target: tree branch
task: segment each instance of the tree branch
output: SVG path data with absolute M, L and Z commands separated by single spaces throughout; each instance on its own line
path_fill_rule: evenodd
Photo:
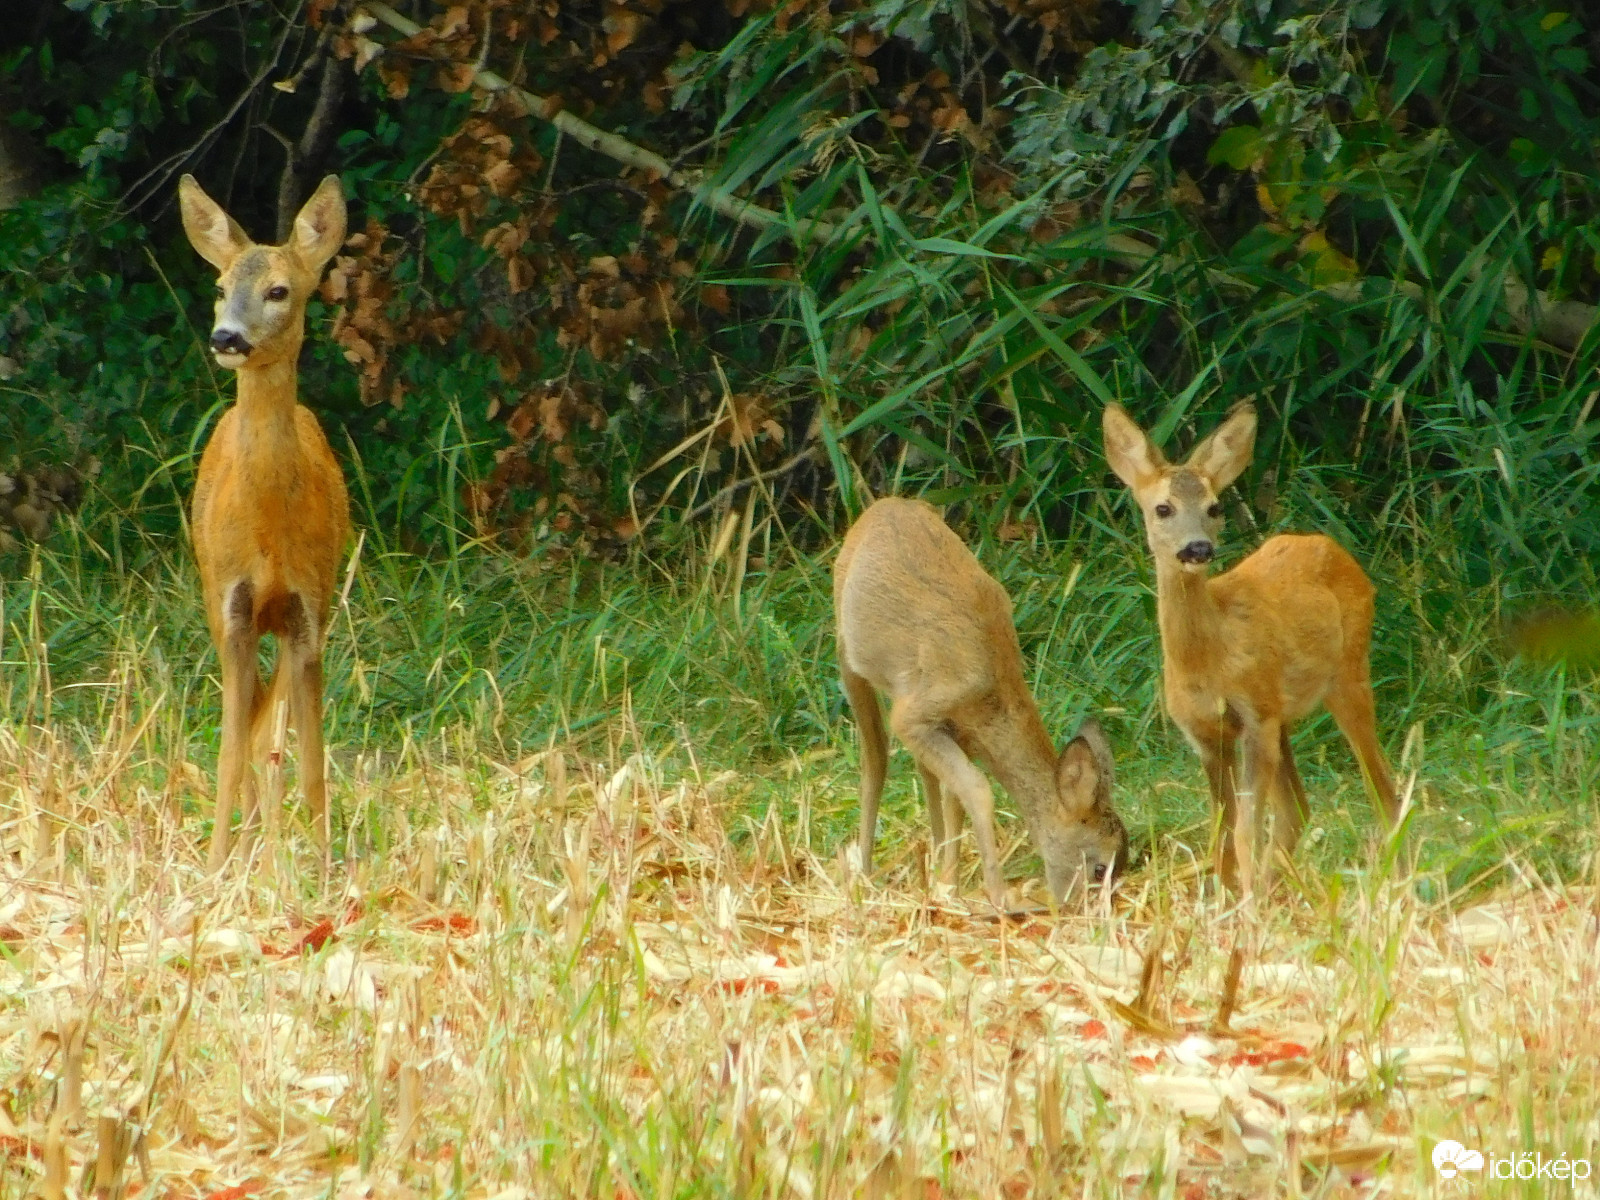
M 588 148 L 623 165 L 652 172 L 716 212 L 755 230 L 779 230 L 795 241 L 829 240 L 839 230 L 833 224 L 801 218 L 792 222 L 778 212 L 756 205 L 676 168 L 660 155 L 597 127 L 560 108 L 559 101 L 516 87 L 494 72 L 477 67 L 473 73 L 478 86 L 489 92 L 508 92 L 518 97 L 529 111 Z M 1512 275 L 1506 276 L 1504 300 L 1513 325 L 1568 351 L 1574 351 L 1600 315 L 1600 308 L 1575 301 L 1549 302 L 1543 292 L 1531 291 Z M 1106 233 L 1102 246 L 1112 259 L 1135 271 L 1148 264 L 1158 253 L 1155 247 L 1126 234 Z M 406 38 L 418 35 L 422 28 L 379 0 L 367 0 L 361 8 Z M 1246 82 L 1250 74 L 1250 58 L 1213 35 L 1206 42 L 1232 76 Z M 1340 303 L 1355 304 L 1362 298 L 1362 280 L 1322 284 L 1316 290 Z M 1259 290 L 1258 286 L 1212 266 L 1206 275 L 1216 285 L 1248 291 Z M 1422 288 L 1412 280 L 1392 283 L 1395 292 L 1414 300 L 1422 298 Z
M 200 153 L 229 125 L 240 110 L 256 93 L 267 77 L 275 71 L 294 25 L 293 19 L 286 21 L 272 54 L 223 116 L 216 121 L 189 146 L 168 156 L 142 175 L 124 191 L 121 203 L 122 215 L 133 212 L 158 195 L 165 194 L 178 170 Z M 244 145 L 245 139 L 240 138 L 240 146 Z
M 679 190 L 687 192 L 707 208 L 751 228 L 764 231 L 775 229 L 798 241 L 827 240 L 837 231 L 831 224 L 804 218 L 792 221 L 777 212 L 752 203 L 673 167 L 665 157 L 591 124 L 560 107 L 559 101 L 529 92 L 489 70 L 474 67 L 475 84 L 489 92 L 507 92 L 517 97 L 530 111 L 582 145 L 625 166 L 654 173 Z M 362 6 L 365 11 L 406 38 L 421 33 L 421 27 L 379 0 L 370 0 Z
M 286 159 L 277 190 L 277 241 L 282 242 L 287 240 L 300 205 L 310 193 L 310 185 L 332 147 L 338 132 L 336 119 L 344 97 L 346 74 L 344 62 L 331 52 L 331 35 L 336 26 L 330 21 L 305 67 L 296 75 L 297 80 L 314 69 L 316 56 L 321 56 L 321 68 L 316 101 L 298 144 L 286 144 Z

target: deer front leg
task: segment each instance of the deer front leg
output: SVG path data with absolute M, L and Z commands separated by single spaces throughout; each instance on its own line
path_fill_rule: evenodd
M 1271 870 L 1263 857 L 1262 814 L 1277 814 L 1283 803 L 1279 795 L 1282 768 L 1281 749 L 1283 726 L 1281 722 L 1268 719 L 1244 731 L 1244 778 L 1246 786 L 1239 799 L 1238 816 L 1235 833 L 1235 852 L 1240 862 L 1240 895 L 1250 896 L 1256 885 L 1267 886 Z
M 958 796 L 970 819 L 982 862 L 986 893 L 997 909 L 1003 908 L 1004 890 L 994 829 L 992 792 L 987 780 L 942 725 L 942 711 L 932 719 L 925 719 L 914 706 L 898 701 L 891 715 L 891 726 L 910 751 L 920 767 L 930 772 L 938 779 L 942 792 Z M 950 825 L 959 828 L 959 820 L 952 820 L 950 808 L 946 805 L 946 846 L 951 846 Z
M 1237 812 L 1235 744 L 1232 737 L 1224 735 L 1217 738 L 1197 743 L 1215 811 L 1220 817 L 1215 845 L 1216 869 L 1225 886 L 1237 892 L 1241 885 L 1235 839 Z
M 283 645 L 283 662 L 279 670 L 285 671 L 291 721 L 299 738 L 300 776 L 317 842 L 326 857 L 331 847 L 331 826 L 326 791 L 322 706 L 323 702 L 322 639 L 314 618 L 308 615 L 303 597 L 296 596 Z
M 937 775 L 919 762 L 918 767 L 923 786 L 925 801 L 928 808 L 934 858 L 937 864 L 937 877 L 941 883 L 952 885 L 957 881 L 959 862 L 959 842 L 962 825 L 960 801 L 956 795 L 942 786 Z
M 857 724 L 860 764 L 859 854 L 863 873 L 870 873 L 878 812 L 887 766 L 888 740 L 876 692 L 867 679 L 841 664 L 841 682 Z
M 248 581 L 241 581 L 232 588 L 224 608 L 223 635 L 218 647 L 222 679 L 222 731 L 216 803 L 208 869 L 214 874 L 221 869 L 230 851 L 231 826 L 236 799 L 249 784 L 246 778 L 251 748 L 252 719 L 259 683 L 257 667 L 258 636 L 254 629 L 253 594 Z

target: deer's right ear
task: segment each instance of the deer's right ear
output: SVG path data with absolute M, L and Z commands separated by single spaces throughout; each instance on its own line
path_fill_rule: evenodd
M 184 174 L 179 185 L 180 210 L 185 231 L 192 245 L 200 255 L 220 272 L 225 271 L 238 255 L 252 243 L 241 227 L 211 198 L 206 194 L 192 175 Z
M 1103 413 L 1104 448 L 1107 461 L 1113 472 L 1129 487 L 1136 491 L 1157 476 L 1166 465 L 1165 459 L 1144 433 L 1119 404 L 1109 403 Z

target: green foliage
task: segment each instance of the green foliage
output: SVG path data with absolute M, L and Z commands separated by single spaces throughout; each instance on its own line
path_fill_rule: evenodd
M 337 155 L 358 219 L 376 231 L 389 334 L 359 404 L 348 363 L 369 333 L 351 300 L 311 311 L 314 330 L 336 318 L 340 344 L 314 335 L 303 389 L 363 464 L 381 526 L 416 546 L 450 536 L 458 501 L 529 549 L 600 545 L 650 507 L 699 512 L 712 489 L 788 460 L 758 514 L 809 538 L 795 514 L 859 504 L 859 488 L 926 487 L 1006 522 L 1063 533 L 1089 519 L 1101 481 L 1094 410 L 1114 394 L 1181 439 L 1189 421 L 1253 393 L 1272 414 L 1255 484 L 1297 476 L 1305 496 L 1259 513 L 1266 523 L 1312 519 L 1371 549 L 1407 536 L 1421 510 L 1449 514 L 1473 579 L 1526 570 L 1545 587 L 1578 586 L 1596 548 L 1591 338 L 1560 353 L 1529 337 L 1514 289 L 1543 288 L 1534 306 L 1595 293 L 1593 76 L 1578 15 L 1546 6 L 1376 1 L 1312 14 L 1293 4 L 1097 5 L 1053 26 L 1023 16 L 998 29 L 968 6 L 887 1 L 858 7 L 645 21 L 584 26 L 579 5 L 545 25 L 481 26 L 476 6 L 437 22 L 411 58 L 380 54 L 345 103 Z M 56 177 L 1 221 L 25 268 L 0 283 L 0 350 L 23 365 L 9 422 L 13 442 L 98 452 L 155 437 L 161 462 L 187 452 L 216 388 L 189 322 L 203 321 L 205 273 L 178 238 L 165 199 L 181 144 L 202 172 L 223 166 L 218 129 L 235 129 L 235 207 L 253 228 L 270 227 L 278 134 L 308 119 L 309 85 L 290 98 L 264 85 L 314 60 L 317 30 L 253 10 L 231 57 L 200 36 L 219 16 L 89 3 L 43 17 L 46 38 L 7 49 L 9 119 L 56 153 Z M 770 204 L 794 233 L 747 231 L 646 179 L 622 179 L 536 118 L 502 107 L 485 112 L 427 61 L 455 62 L 470 45 L 546 94 L 588 97 L 595 122 L 668 153 L 693 145 L 716 188 Z M 672 311 L 601 337 L 627 300 L 665 287 Z M 620 262 L 622 295 L 607 296 L 602 264 Z M 701 446 L 693 472 L 672 450 Z
M 349 296 L 315 304 L 303 389 L 360 473 L 373 529 L 395 548 L 456 547 L 464 521 L 529 553 L 620 551 L 641 520 L 652 549 L 674 543 L 674 514 L 726 514 L 719 488 L 736 483 L 753 533 L 786 554 L 824 545 L 869 492 L 924 489 L 988 531 L 1078 539 L 1127 520 L 1106 498 L 1097 412 L 1119 397 L 1175 447 L 1226 404 L 1252 394 L 1267 415 L 1257 462 L 1239 492 L 1254 535 L 1306 525 L 1517 604 L 1592 596 L 1599 538 L 1593 336 L 1533 337 L 1548 306 L 1596 294 L 1594 68 L 1582 50 L 1581 17 L 1548 7 L 1429 1 L 1304 13 L 1295 5 L 1094 5 L 1075 26 L 993 25 L 971 7 L 925 4 L 759 11 L 695 25 L 559 25 L 590 58 L 560 57 L 537 27 L 437 23 L 412 57 L 381 53 L 346 100 L 337 163 L 369 241 L 350 277 L 387 288 L 367 310 Z M 279 150 L 264 126 L 306 120 L 310 85 L 286 100 L 263 83 L 311 60 L 315 30 L 253 13 L 237 61 L 170 35 L 174 12 L 102 5 L 50 13 L 45 40 L 8 49 L 10 121 L 50 143 L 56 174 L 0 223 L 23 268 L 0 280 L 0 350 L 22 364 L 5 420 L 12 445 L 108 457 L 107 487 L 170 516 L 221 387 L 199 347 L 207 277 L 162 206 L 177 161 L 154 147 L 188 146 L 203 172 L 225 165 L 213 128 L 238 109 L 237 212 L 265 234 Z M 778 225 L 741 227 L 652 178 L 615 169 L 518 106 L 430 85 L 468 47 L 547 94 L 584 100 L 593 121 L 669 153 L 691 147 L 711 187 L 770 206 Z M 382 367 L 358 387 L 351 368 L 369 334 Z

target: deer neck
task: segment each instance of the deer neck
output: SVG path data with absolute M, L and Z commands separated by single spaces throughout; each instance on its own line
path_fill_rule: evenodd
M 982 732 L 982 744 L 974 748 L 1007 793 L 1018 806 L 1031 829 L 1036 814 L 1045 811 L 1055 793 L 1056 752 L 1031 695 L 1004 705 Z
M 297 403 L 297 370 L 295 358 L 290 357 L 256 365 L 247 364 L 237 369 L 237 405 L 247 444 L 268 453 L 279 447 L 292 448 L 296 445 L 295 410 Z
M 1179 667 L 1201 667 L 1215 657 L 1221 645 L 1220 615 L 1209 586 L 1210 580 L 1204 572 L 1190 571 L 1178 565 L 1157 562 L 1158 621 L 1164 655 L 1168 662 Z

